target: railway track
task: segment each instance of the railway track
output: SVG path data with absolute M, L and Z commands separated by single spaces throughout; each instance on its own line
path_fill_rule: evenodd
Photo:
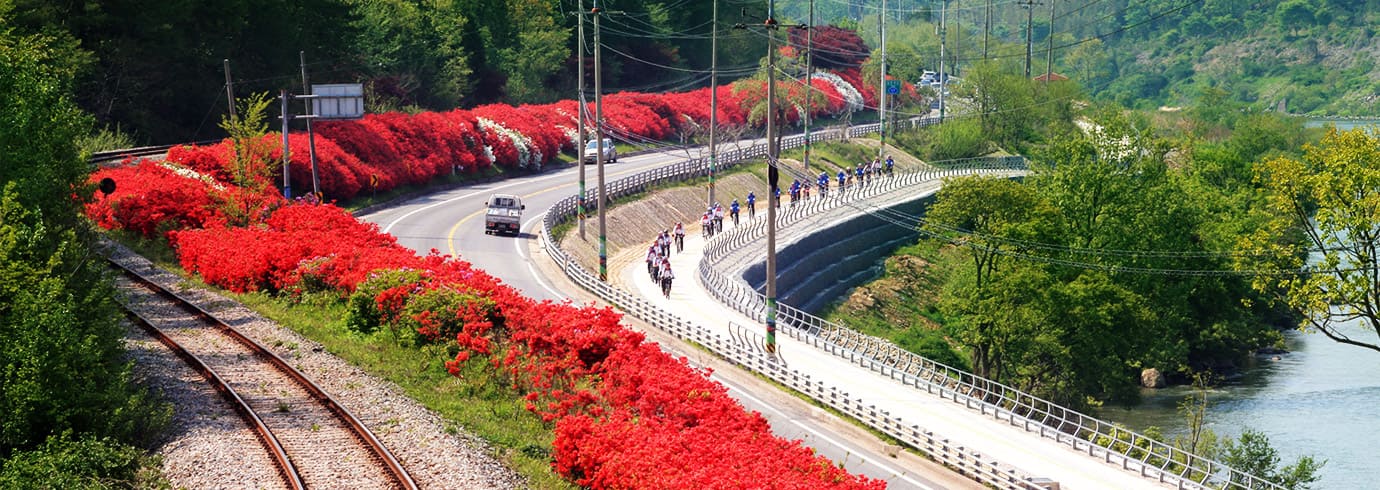
M 271 455 L 286 488 L 349 488 L 416 489 L 417 485 L 398 461 L 356 417 L 300 372 L 263 346 L 192 303 L 146 279 L 115 261 L 111 263 L 123 275 L 117 284 L 124 294 L 125 308 L 128 316 L 204 376 L 240 414 Z

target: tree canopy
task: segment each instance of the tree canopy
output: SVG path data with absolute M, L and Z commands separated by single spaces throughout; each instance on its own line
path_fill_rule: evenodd
M 1261 275 L 1254 284 L 1261 290 L 1278 294 L 1287 305 L 1302 314 L 1304 331 L 1317 331 L 1338 342 L 1380 351 L 1380 283 L 1376 279 L 1380 272 L 1380 137 L 1361 129 L 1343 132 L 1331 127 L 1318 145 L 1306 145 L 1302 158 L 1280 156 L 1267 160 L 1257 168 L 1256 181 L 1267 194 L 1267 206 L 1274 215 L 1259 230 L 1242 240 L 1247 249 L 1267 257 L 1266 265 L 1273 269 L 1301 272 L 1297 275 Z

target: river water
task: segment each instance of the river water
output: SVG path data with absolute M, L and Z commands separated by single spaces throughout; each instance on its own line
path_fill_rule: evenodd
M 1279 453 L 1282 465 L 1292 464 L 1299 456 L 1308 455 L 1326 462 L 1314 489 L 1357 489 L 1380 488 L 1380 472 L 1373 460 L 1380 438 L 1380 352 L 1338 343 L 1318 333 L 1285 332 L 1290 354 L 1258 356 L 1240 379 L 1208 390 L 1208 427 L 1221 436 L 1237 437 L 1246 427 L 1266 434 Z M 1131 408 L 1107 407 L 1096 413 L 1102 419 L 1123 423 L 1139 432 L 1152 425 L 1163 429 L 1167 439 L 1187 431 L 1187 423 L 1177 406 L 1194 391 L 1188 387 L 1173 387 L 1159 390 L 1143 390 L 1143 404 Z M 1376 120 L 1311 120 L 1305 125 L 1312 128 L 1332 123 L 1342 130 L 1379 125 Z M 1377 336 L 1354 325 L 1342 329 L 1352 337 L 1375 343 Z
M 1380 471 L 1375 468 L 1374 457 L 1380 435 L 1380 352 L 1337 343 L 1320 334 L 1286 332 L 1290 353 L 1277 356 L 1260 356 L 1241 380 L 1211 389 L 1208 395 L 1208 427 L 1220 435 L 1235 437 L 1246 427 L 1265 433 L 1279 452 L 1282 464 L 1291 464 L 1302 454 L 1328 460 L 1314 489 L 1351 489 L 1380 488 Z M 1194 390 L 1185 386 L 1157 390 L 1144 390 L 1144 403 L 1131 409 L 1112 407 L 1098 411 L 1099 418 L 1125 424 L 1138 431 L 1154 425 L 1163 429 L 1167 438 L 1186 432 L 1186 423 L 1176 406 Z M 1354 327 L 1345 330 L 1354 338 L 1374 342 L 1376 335 Z

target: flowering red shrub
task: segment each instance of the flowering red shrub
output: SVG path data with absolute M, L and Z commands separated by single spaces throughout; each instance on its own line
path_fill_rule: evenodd
M 414 267 L 420 262 L 412 251 L 398 245 L 392 236 L 378 233 L 376 225 L 360 223 L 345 211 L 332 205 L 297 204 L 280 208 L 267 220 L 264 227 L 233 228 L 221 227 L 181 231 L 170 234 L 182 267 L 189 272 L 200 274 L 205 282 L 237 292 L 260 290 L 283 290 L 297 285 L 307 277 L 344 293 L 351 291 L 374 270 L 385 268 Z
M 565 135 L 558 127 L 547 123 L 534 114 L 541 111 L 540 106 L 523 106 L 515 108 L 501 103 L 477 107 L 471 111 L 476 115 L 486 119 L 501 127 L 496 129 L 496 133 L 506 137 L 518 156 L 515 162 L 519 167 L 537 168 L 554 159 L 562 146 Z
M 283 202 L 270 182 L 255 182 L 254 191 L 230 186 L 232 145 L 226 142 L 205 147 L 177 147 L 167 158 L 210 176 L 204 181 L 180 176 L 166 167 L 149 164 L 97 173 L 120 180 L 118 193 L 88 206 L 88 213 L 105 227 L 124 227 L 147 234 L 166 230 L 183 268 L 210 283 L 233 291 L 330 291 L 349 296 L 350 327 L 367 334 L 382 324 L 414 333 L 419 342 L 455 341 L 460 352 L 445 364 L 454 375 L 465 362 L 486 362 L 524 394 L 528 410 L 552 425 L 556 433 L 553 467 L 577 484 L 594 488 L 882 488 L 885 483 L 847 474 L 797 442 L 775 438 L 761 415 L 747 412 L 704 372 L 664 353 L 638 333 L 625 329 L 613 309 L 534 301 L 467 263 L 434 253 L 422 258 L 334 205 Z M 561 150 L 574 150 L 577 102 L 565 101 L 537 106 L 494 105 L 442 113 L 369 115 L 359 120 L 317 123 L 317 177 L 327 199 L 348 199 L 376 184 L 378 190 L 425 182 L 454 171 L 476 171 L 492 164 L 536 168 L 552 161 Z M 708 88 L 679 94 L 618 93 L 604 98 L 605 122 L 623 137 L 662 139 L 709 121 Z M 764 96 L 760 80 L 718 87 L 718 120 L 725 127 L 745 124 Z M 836 78 L 814 83 L 823 97 L 798 110 L 782 109 L 787 122 L 797 120 L 804 109 L 813 114 L 838 114 L 860 98 Z M 311 172 L 305 135 L 289 134 L 289 175 L 296 189 L 310 189 Z M 855 65 L 839 75 L 870 97 L 875 93 L 861 82 Z M 804 86 L 784 82 L 782 96 L 803 105 Z M 222 215 L 228 204 L 245 207 Z M 264 142 L 281 141 L 281 135 L 267 135 Z
M 128 230 L 147 238 L 158 238 L 160 234 L 173 230 L 205 226 L 225 219 L 217 210 L 215 194 L 219 193 L 206 182 L 190 176 L 180 175 L 171 168 L 149 160 L 144 160 L 136 164 L 98 170 L 90 178 L 93 183 L 109 177 L 116 182 L 116 191 L 108 196 L 96 198 L 85 206 L 85 213 L 103 228 Z
M 822 69 L 835 70 L 858 69 L 866 59 L 870 57 L 871 50 L 855 30 L 832 26 L 815 26 L 809 29 L 814 66 Z M 791 29 L 790 34 L 790 44 L 798 46 L 807 46 L 806 30 Z
M 231 176 L 228 170 L 228 163 L 233 156 L 233 145 L 227 140 L 220 143 L 208 146 L 188 145 L 181 145 L 170 148 L 165 158 L 166 161 L 174 162 L 213 178 L 220 182 L 230 182 Z
M 876 84 L 871 84 L 863 83 L 861 76 L 860 68 L 852 68 L 833 71 L 833 72 L 857 89 L 862 95 L 864 99 L 864 103 L 869 107 L 875 109 L 878 103 L 876 90 L 877 90 Z

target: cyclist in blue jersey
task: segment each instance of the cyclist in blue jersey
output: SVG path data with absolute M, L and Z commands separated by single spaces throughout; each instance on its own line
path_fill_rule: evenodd
M 739 202 L 736 198 L 731 202 L 730 209 L 730 215 L 736 228 L 739 223 L 739 214 L 740 206 Z
M 747 196 L 746 201 L 749 217 L 749 219 L 755 219 L 755 204 L 756 198 L 754 193 L 751 190 Z

